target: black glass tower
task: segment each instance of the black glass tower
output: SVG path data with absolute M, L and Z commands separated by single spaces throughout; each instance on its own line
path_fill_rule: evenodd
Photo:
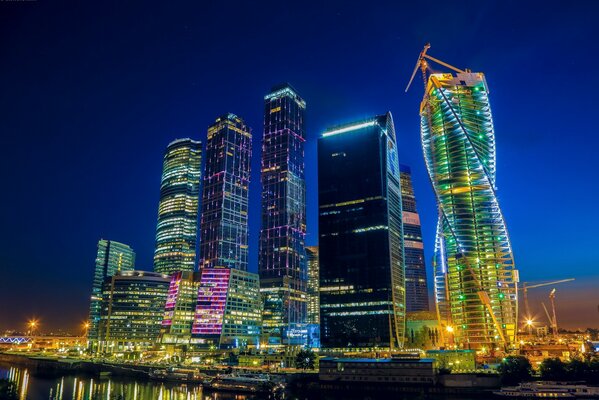
M 402 200 L 405 264 L 406 306 L 408 312 L 429 311 L 429 303 L 423 245 L 420 220 L 416 205 L 416 200 L 412 183 L 411 172 L 411 168 L 405 165 L 400 165 Z
M 263 323 L 263 333 L 268 336 L 270 345 L 303 345 L 306 340 L 307 296 L 306 292 L 307 274 L 305 247 L 306 222 L 305 205 L 304 156 L 305 131 L 304 124 L 306 103 L 289 84 L 273 87 L 272 92 L 265 96 L 264 111 L 264 128 L 261 169 L 262 197 L 261 228 L 259 246 L 259 260 L 260 290 L 264 300 Z
M 405 320 L 405 298 L 400 175 L 394 127 L 391 113 L 327 130 L 318 141 L 320 298 L 321 316 L 321 344 L 323 348 L 345 349 L 400 348 L 403 343 Z

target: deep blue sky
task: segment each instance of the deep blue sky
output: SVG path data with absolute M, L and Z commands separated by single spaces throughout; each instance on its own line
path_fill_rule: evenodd
M 251 266 L 256 269 L 259 220 L 259 170 L 263 98 L 273 84 L 288 80 L 307 101 L 307 133 L 308 244 L 317 244 L 316 139 L 326 126 L 389 111 L 394 115 L 402 162 L 412 166 L 428 261 L 432 254 L 436 210 L 420 149 L 418 108 L 423 89 L 418 79 L 408 94 L 402 93 L 423 44 L 432 42 L 431 54 L 459 67 L 485 72 L 490 89 L 497 139 L 499 195 L 523 281 L 574 276 L 578 283 L 558 290 L 564 323 L 572 325 L 599 325 L 599 266 L 596 228 L 599 224 L 597 177 L 599 59 L 597 50 L 599 3 L 593 1 L 535 2 L 513 1 L 439 2 L 353 2 L 349 1 L 289 2 L 60 2 L 40 0 L 30 2 L 0 2 L 0 117 L 2 182 L 0 248 L 0 328 L 21 328 L 28 317 L 38 316 L 46 328 L 74 327 L 86 318 L 97 240 L 106 238 L 128 243 L 136 250 L 138 269 L 151 269 L 163 149 L 174 138 L 188 136 L 205 141 L 207 126 L 219 115 L 230 111 L 244 118 L 254 132 L 253 182 L 251 188 Z

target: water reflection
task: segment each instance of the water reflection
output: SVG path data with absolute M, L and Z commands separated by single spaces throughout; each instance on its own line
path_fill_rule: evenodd
M 149 381 L 143 381 L 121 380 L 117 378 L 109 378 L 105 379 L 89 377 L 65 376 L 54 378 L 37 376 L 26 369 L 12 367 L 6 368 L 0 367 L 0 377 L 15 383 L 20 400 L 36 400 L 40 399 L 61 400 L 172 400 L 242 400 L 261 399 L 261 397 L 228 393 L 203 393 L 201 386 L 181 384 L 167 384 Z

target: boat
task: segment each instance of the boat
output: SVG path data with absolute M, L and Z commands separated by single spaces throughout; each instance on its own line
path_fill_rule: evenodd
M 101 379 L 106 379 L 108 378 L 113 374 L 109 371 L 101 371 L 98 373 L 98 377 Z
M 197 369 L 191 369 L 177 368 L 172 367 L 165 369 L 158 369 L 150 371 L 147 375 L 152 379 L 167 381 L 171 381 L 190 382 L 201 383 L 205 381 L 206 377 L 205 375 L 200 373 Z
M 517 386 L 507 387 L 502 387 L 501 390 L 493 392 L 496 396 L 512 398 L 545 398 L 568 399 L 599 399 L 599 387 L 593 386 L 589 386 L 583 383 L 577 382 L 558 382 L 540 381 L 538 382 L 531 382 L 521 383 Z
M 273 381 L 269 375 L 265 374 L 233 373 L 229 374 L 218 375 L 214 378 L 203 383 L 203 387 L 207 389 L 227 391 L 231 391 L 249 393 L 274 393 L 281 392 L 284 388 L 284 384 Z

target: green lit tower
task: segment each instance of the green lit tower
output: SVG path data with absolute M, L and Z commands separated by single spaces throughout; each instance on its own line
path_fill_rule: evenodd
M 489 90 L 483 73 L 474 73 L 469 70 L 462 71 L 427 55 L 428 44 L 421 54 L 412 78 L 420 67 L 425 79 L 425 91 L 420 110 L 421 120 L 421 137 L 425 161 L 437 200 L 439 213 L 434 263 L 435 297 L 439 318 L 445 326 L 445 342 L 482 351 L 512 347 L 516 340 L 517 320 L 517 288 L 518 276 L 505 222 L 496 197 L 496 157 L 495 136 L 489 100 Z M 452 73 L 429 73 L 427 60 L 436 62 L 452 70 Z
M 98 326 L 100 318 L 102 303 L 102 285 L 105 279 L 114 275 L 118 272 L 124 272 L 133 270 L 135 265 L 135 253 L 131 247 L 125 244 L 110 240 L 100 239 L 98 243 L 95 264 L 94 276 L 90 304 L 88 338 L 93 349 L 97 344 L 98 336 Z
M 169 144 L 165 153 L 162 174 L 154 259 L 154 271 L 163 274 L 172 274 L 179 271 L 193 271 L 195 266 L 198 217 L 201 156 L 201 142 L 187 138 L 173 141 Z

